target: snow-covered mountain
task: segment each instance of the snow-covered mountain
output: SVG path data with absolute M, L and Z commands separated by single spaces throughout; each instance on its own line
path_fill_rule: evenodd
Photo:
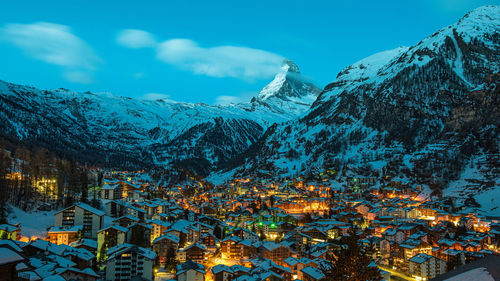
M 272 111 L 293 118 L 301 115 L 306 112 L 317 98 L 321 91 L 321 90 L 308 81 L 308 79 L 301 74 L 297 65 L 289 60 L 285 60 L 282 65 L 280 71 L 275 77 L 272 82 L 265 86 L 259 94 L 259 95 L 251 100 L 252 109 L 259 108 L 267 108 Z
M 335 81 L 326 86 L 311 108 L 301 118 L 270 127 L 261 140 L 245 153 L 248 157 L 238 163 L 242 165 L 235 170 L 237 175 L 257 173 L 268 173 L 285 176 L 303 175 L 315 168 L 322 167 L 337 170 L 340 178 L 352 175 L 378 176 L 385 175 L 429 186 L 435 194 L 448 187 L 465 190 L 470 187 L 456 185 L 463 179 L 466 166 L 478 167 L 482 178 L 474 183 L 475 193 L 500 186 L 499 159 L 499 81 L 500 59 L 500 6 L 485 6 L 473 10 L 456 23 L 440 30 L 411 47 L 401 47 L 373 55 L 349 66 L 339 73 Z
M 271 84 L 265 88 L 268 98 L 257 97 L 254 102 L 220 106 L 176 102 L 165 100 L 148 101 L 115 96 L 108 93 L 78 93 L 63 89 L 48 91 L 0 81 L 0 130 L 3 136 L 29 144 L 40 145 L 56 151 L 94 162 L 109 163 L 116 165 L 160 165 L 167 166 L 173 163 L 182 163 L 202 174 L 206 174 L 235 155 L 242 152 L 255 142 L 270 125 L 277 122 L 283 122 L 297 117 L 306 111 L 312 102 L 311 97 L 316 97 L 320 91 L 308 82 L 301 82 L 297 67 L 291 61 L 285 61 L 284 65 Z M 289 74 L 292 69 L 295 75 Z
M 500 184 L 500 6 L 485 6 L 473 10 L 456 23 L 440 30 L 411 47 L 401 47 L 373 55 L 347 67 L 339 73 L 335 80 L 320 91 L 302 75 L 294 63 L 286 60 L 273 81 L 249 102 L 224 106 L 180 103 L 163 100 L 151 101 L 136 100 L 100 93 L 77 93 L 62 89 L 50 92 L 0 81 L 0 132 L 4 137 L 46 147 L 55 151 L 91 161 L 117 165 L 157 165 L 190 169 L 203 176 L 211 173 L 211 179 L 219 177 L 220 169 L 227 176 L 262 174 L 281 176 L 307 175 L 313 169 L 335 169 L 341 182 L 349 175 L 383 176 L 428 186 L 433 193 L 455 194 L 461 203 L 477 201 L 485 213 L 500 214 L 497 203 L 489 201 L 490 195 L 498 192 Z

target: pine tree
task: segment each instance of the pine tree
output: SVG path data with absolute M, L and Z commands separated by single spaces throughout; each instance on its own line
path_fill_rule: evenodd
M 177 265 L 176 254 L 175 248 L 171 247 L 170 246 L 167 250 L 165 262 L 165 269 L 166 267 L 169 271 L 173 271 Z
M 106 256 L 107 252 L 107 243 L 105 242 L 101 247 L 99 252 L 98 255 L 98 259 L 99 261 L 103 261 L 107 259 L 107 254 Z
M 88 200 L 88 186 L 89 182 L 88 179 L 87 172 L 88 171 L 84 170 L 80 172 L 80 192 L 81 196 L 80 201 L 85 202 L 89 201 Z
M 344 244 L 337 253 L 336 258 L 332 258 L 333 264 L 335 265 L 328 269 L 323 269 L 326 277 L 325 280 L 330 281 L 346 281 L 350 280 L 377 281 L 382 280 L 379 270 L 376 266 L 370 266 L 371 259 L 358 243 L 360 238 L 355 229 L 351 229 L 350 235 L 345 238 Z
M 147 247 L 147 242 L 144 234 L 142 230 L 141 232 L 141 227 L 140 225 L 136 225 L 132 227 L 132 231 L 131 236 L 130 243 L 135 245 L 143 247 Z
M 180 233 L 179 242 L 179 248 L 184 248 L 184 247 L 186 243 L 186 234 L 182 233 Z
M 453 270 L 462 265 L 462 263 L 459 255 L 455 255 L 457 256 L 450 256 L 447 262 L 446 263 L 446 271 L 450 271 Z
M 10 191 L 8 186 L 9 184 L 7 179 L 7 175 L 9 171 L 11 164 L 11 160 L 9 155 L 4 151 L 0 150 L 0 224 L 7 223 L 7 216 L 5 208 L 6 208 L 6 203 L 9 197 Z

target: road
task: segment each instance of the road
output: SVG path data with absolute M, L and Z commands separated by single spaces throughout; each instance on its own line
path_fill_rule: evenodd
M 394 276 L 399 278 L 403 280 L 412 281 L 416 281 L 416 279 L 410 276 L 408 276 L 400 272 L 396 271 L 395 271 L 391 268 L 380 266 L 378 266 L 379 268 L 383 270 L 391 273 L 391 277 Z

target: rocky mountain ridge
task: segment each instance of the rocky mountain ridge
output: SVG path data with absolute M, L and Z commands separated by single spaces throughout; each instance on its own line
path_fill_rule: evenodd
M 465 168 L 477 159 L 482 159 L 480 165 L 491 169 L 482 169 L 481 176 L 485 180 L 477 183 L 475 189 L 483 191 L 500 185 L 498 152 L 499 144 L 499 125 L 494 112 L 500 111 L 498 104 L 498 72 L 500 68 L 500 6 L 485 6 L 471 11 L 455 24 L 442 29 L 413 46 L 400 48 L 376 54 L 349 66 L 339 73 L 335 81 L 327 85 L 309 110 L 301 118 L 270 127 L 261 140 L 244 153 L 247 157 L 240 159 L 239 164 L 232 172 L 236 177 L 257 174 L 271 174 L 290 178 L 309 174 L 316 169 L 330 169 L 338 171 L 338 181 L 343 182 L 348 176 L 389 177 L 427 186 L 436 194 L 451 187 L 464 176 Z

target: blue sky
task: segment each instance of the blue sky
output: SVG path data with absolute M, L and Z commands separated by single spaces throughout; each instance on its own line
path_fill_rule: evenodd
M 303 74 L 311 78 L 321 87 L 334 80 L 338 72 L 348 65 L 376 52 L 414 44 L 441 28 L 453 23 L 474 8 L 487 4 L 499 4 L 500 1 L 478 0 L 352 1 L 258 1 L 122 1 L 94 1 L 66 0 L 62 1 L 4 1 L 0 21 L 0 80 L 29 85 L 45 89 L 66 88 L 77 91 L 111 92 L 117 95 L 141 98 L 167 97 L 173 100 L 213 104 L 247 100 L 271 80 L 283 58 L 289 58 L 299 66 Z

